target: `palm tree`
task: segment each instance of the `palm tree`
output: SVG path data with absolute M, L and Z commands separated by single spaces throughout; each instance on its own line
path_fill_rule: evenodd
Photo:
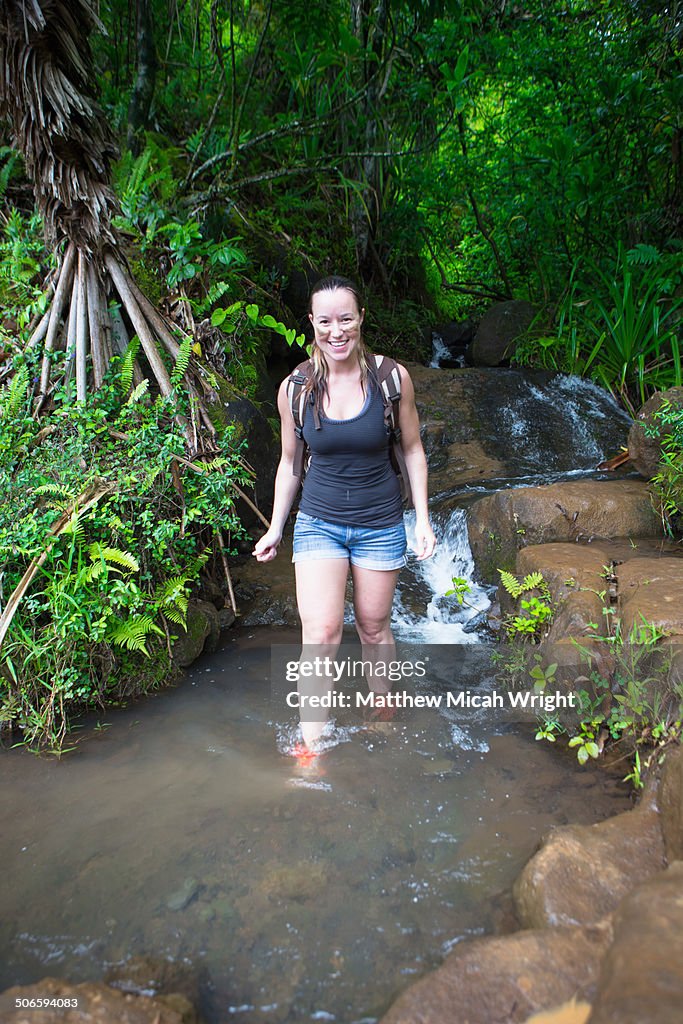
M 55 351 L 64 350 L 63 368 L 67 380 L 75 375 L 77 400 L 84 401 L 90 388 L 100 388 L 113 354 L 125 352 L 131 336 L 137 335 L 141 344 L 141 361 L 135 365 L 135 384 L 147 376 L 165 397 L 173 391 L 164 353 L 187 367 L 185 384 L 190 394 L 190 419 L 183 421 L 191 455 L 205 446 L 206 431 L 215 433 L 202 399 L 213 392 L 201 367 L 190 355 L 191 337 L 178 338 L 168 323 L 137 286 L 128 269 L 114 220 L 119 208 L 111 183 L 111 164 L 118 154 L 115 139 L 97 100 L 89 36 L 93 29 L 103 29 L 88 0 L 0 0 L 0 112 L 9 122 L 17 148 L 23 153 L 26 169 L 33 182 L 36 202 L 44 222 L 47 242 L 58 255 L 58 268 L 47 285 L 53 291 L 48 309 L 32 331 L 28 346 L 42 351 L 41 370 L 35 393 L 37 414 L 44 407 L 54 389 L 53 372 Z

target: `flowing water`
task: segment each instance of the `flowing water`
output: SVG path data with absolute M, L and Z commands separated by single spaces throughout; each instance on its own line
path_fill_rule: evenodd
M 378 716 L 353 708 L 339 712 L 329 730 L 325 753 L 312 761 L 296 754 L 296 718 L 270 690 L 270 643 L 296 642 L 291 631 L 253 631 L 232 635 L 223 650 L 198 662 L 179 687 L 109 716 L 61 763 L 9 750 L 3 754 L 0 855 L 11 875 L 0 927 L 0 987 L 58 975 L 76 981 L 101 978 L 112 970 L 124 985 L 127 965 L 144 956 L 193 974 L 208 1024 L 315 1021 L 374 1022 L 403 988 L 435 965 L 462 939 L 506 927 L 510 885 L 548 827 L 561 822 L 594 822 L 627 807 L 626 789 L 612 778 L 534 740 L 533 724 L 508 708 L 408 708 Z M 428 653 L 429 672 L 413 689 L 426 696 L 466 690 L 482 696 L 494 692 L 490 650 L 467 626 L 488 604 L 487 594 L 475 585 L 465 608 L 442 596 L 453 575 L 472 576 L 462 514 L 444 521 L 439 559 L 409 571 L 396 601 L 400 651 Z
M 610 776 L 534 739 L 533 717 L 505 707 L 449 706 L 443 695 L 469 693 L 483 701 L 497 690 L 483 623 L 491 593 L 474 582 L 463 508 L 435 514 L 441 540 L 436 557 L 403 573 L 393 609 L 401 656 L 426 661 L 426 674 L 405 687 L 435 704 L 376 713 L 349 703 L 328 726 L 323 755 L 311 760 L 297 751 L 297 718 L 272 683 L 271 649 L 298 639 L 291 629 L 232 631 L 222 651 L 200 660 L 178 687 L 85 724 L 78 748 L 59 762 L 12 749 L 2 753 L 0 854 L 5 880 L 0 928 L 0 989 L 51 975 L 77 981 L 107 977 L 137 989 L 163 968 L 166 988 L 189 991 L 209 1024 L 293 1024 L 305 1021 L 371 1022 L 377 1020 L 403 988 L 433 967 L 462 939 L 512 927 L 509 891 L 518 872 L 552 824 L 597 821 L 628 807 L 626 788 Z M 528 474 L 586 472 L 614 442 L 604 421 L 610 403 L 591 386 L 560 378 L 541 388 L 512 371 L 495 379 L 509 390 L 481 421 L 509 452 L 509 481 Z M 471 584 L 463 605 L 447 593 L 455 576 Z M 340 687 L 352 698 L 365 684 L 347 680 Z

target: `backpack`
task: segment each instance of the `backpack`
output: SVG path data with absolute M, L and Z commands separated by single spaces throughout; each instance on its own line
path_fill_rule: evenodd
M 402 501 L 406 507 L 412 507 L 412 497 L 405 459 L 401 445 L 401 431 L 399 425 L 399 413 L 401 394 L 401 380 L 398 365 L 392 358 L 380 355 L 371 355 L 369 369 L 380 389 L 383 401 L 385 426 L 390 439 L 390 456 L 393 467 L 399 479 Z M 305 387 L 312 371 L 312 360 L 307 360 L 297 366 L 288 378 L 287 393 L 295 427 L 296 447 L 293 464 L 293 474 L 302 480 L 307 465 L 306 456 L 306 445 L 303 435 L 303 424 L 307 399 L 313 406 L 313 412 L 316 429 L 320 427 L 319 415 L 312 392 L 306 392 Z

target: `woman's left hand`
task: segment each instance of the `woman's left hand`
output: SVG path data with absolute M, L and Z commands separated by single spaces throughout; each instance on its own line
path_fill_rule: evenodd
M 415 529 L 415 550 L 418 562 L 419 561 L 429 558 L 434 552 L 436 545 L 436 537 L 428 520 L 423 520 L 417 519 Z

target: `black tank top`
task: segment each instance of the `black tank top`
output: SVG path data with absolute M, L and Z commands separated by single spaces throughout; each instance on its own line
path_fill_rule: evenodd
M 332 523 L 379 528 L 396 525 L 402 520 L 402 504 L 399 481 L 390 461 L 389 440 L 384 419 L 384 404 L 378 386 L 370 380 L 368 396 L 360 413 L 349 420 L 333 420 L 320 413 L 321 428 L 316 431 L 311 405 L 307 402 L 303 425 L 303 435 L 311 453 L 311 461 L 304 480 L 300 510 L 307 514 Z

